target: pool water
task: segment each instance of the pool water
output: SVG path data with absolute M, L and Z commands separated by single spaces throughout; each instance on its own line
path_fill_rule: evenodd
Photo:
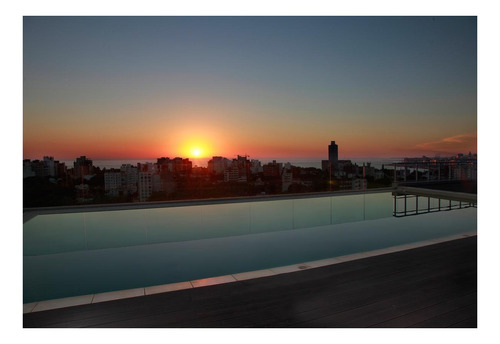
M 47 215 L 40 215 L 24 224 L 24 257 L 23 261 L 24 303 L 65 297 L 164 284 L 281 266 L 322 259 L 471 231 L 476 229 L 476 209 L 472 208 L 400 218 L 392 217 L 393 199 L 389 192 L 361 195 L 352 195 L 298 199 L 150 209 Z

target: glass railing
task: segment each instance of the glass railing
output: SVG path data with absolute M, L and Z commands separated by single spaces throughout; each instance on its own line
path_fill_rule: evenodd
M 234 203 L 196 205 L 156 208 L 141 208 L 122 210 L 63 213 L 39 215 L 24 223 L 23 240 L 25 256 L 50 254 L 77 251 L 195 240 L 290 230 L 383 218 L 393 216 L 393 195 L 389 192 L 367 192 L 358 194 L 336 195 L 329 194 L 321 196 L 240 202 Z
M 394 195 L 394 216 L 398 217 L 405 216 L 423 214 L 431 212 L 446 211 L 467 208 L 477 206 L 475 202 L 436 198 L 417 195 Z

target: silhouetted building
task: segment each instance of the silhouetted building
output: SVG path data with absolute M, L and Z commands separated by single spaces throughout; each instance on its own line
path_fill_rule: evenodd
M 321 163 L 321 167 L 323 171 L 328 171 L 330 167 L 330 161 L 328 160 L 322 160 Z
M 233 162 L 231 165 L 231 167 L 227 168 L 224 172 L 224 181 L 227 182 L 238 182 L 240 179 L 239 174 L 239 170 L 237 164 Z
M 263 165 L 263 173 L 265 177 L 280 177 L 283 168 L 283 164 L 281 163 L 277 163 L 274 159 L 273 162 Z
M 160 172 L 168 171 L 177 174 L 190 174 L 192 170 L 192 162 L 188 159 L 183 159 L 179 157 L 175 157 L 173 160 L 167 157 L 157 158 L 157 165 L 159 166 Z
M 146 172 L 155 173 L 157 170 L 157 166 L 159 165 L 149 162 L 145 162 L 147 163 L 137 163 L 137 167 L 140 173 L 141 172 Z
M 55 161 L 56 165 L 56 176 L 62 177 L 60 176 L 66 176 L 67 174 L 67 168 L 64 162 Z
M 31 162 L 31 165 L 32 169 L 37 177 L 48 177 L 49 175 L 49 169 L 45 162 L 43 161 L 37 160 L 35 160 Z
M 246 156 L 239 156 L 238 154 L 237 159 L 233 159 L 230 165 L 224 172 L 224 182 L 247 182 L 249 178 L 250 172 L 250 162 Z
M 338 145 L 335 144 L 335 141 L 331 141 L 331 143 L 328 147 L 328 159 L 331 164 L 331 165 L 335 170 L 338 169 Z
M 157 165 L 160 172 L 161 173 L 169 172 L 173 172 L 173 163 L 170 158 L 166 157 L 160 157 L 162 158 L 157 158 Z
M 208 165 L 207 168 L 209 173 L 212 174 L 220 175 L 224 174 L 225 170 L 231 165 L 231 161 L 228 159 L 224 157 L 220 156 L 213 156 L 211 160 L 208 161 Z
M 351 178 L 357 174 L 358 170 L 358 166 L 354 164 L 352 164 L 351 160 L 339 160 L 338 163 L 338 168 L 336 172 L 335 170 L 335 175 L 339 177 L 344 177 Z
M 86 156 L 81 156 L 74 161 L 74 177 L 77 178 L 81 178 L 86 175 L 90 175 L 93 174 L 93 164 L 92 160 L 86 158 Z
M 40 177 L 63 177 L 66 175 L 67 171 L 65 164 L 58 161 L 55 161 L 53 157 L 44 156 L 43 160 L 37 160 L 31 161 L 28 159 L 23 159 L 23 178 L 31 177 L 35 176 Z
M 183 174 L 187 174 L 191 173 L 192 167 L 192 162 L 187 159 L 183 159 L 179 157 L 177 157 L 173 159 L 174 163 L 174 173 Z

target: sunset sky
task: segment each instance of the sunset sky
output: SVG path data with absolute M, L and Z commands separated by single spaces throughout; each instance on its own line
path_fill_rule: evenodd
M 24 17 L 23 29 L 23 154 L 25 159 L 40 159 L 46 154 L 62 160 L 84 155 L 94 159 L 122 158 L 195 157 L 194 148 L 200 156 L 249 154 L 251 158 L 326 158 L 328 145 L 333 139 L 339 144 L 339 158 L 413 156 L 477 152 L 477 33 L 475 17 Z

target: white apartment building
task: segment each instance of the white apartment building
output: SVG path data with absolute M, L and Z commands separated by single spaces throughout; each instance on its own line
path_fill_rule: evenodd
M 120 169 L 122 176 L 122 189 L 125 194 L 133 194 L 137 192 L 138 174 L 138 168 L 129 164 L 123 164 Z
M 115 197 L 119 195 L 122 188 L 122 177 L 121 172 L 110 171 L 104 173 L 104 183 L 105 191 L 106 195 Z
M 138 190 L 139 200 L 140 202 L 144 202 L 148 200 L 151 196 L 152 192 L 152 173 L 150 172 L 139 172 L 138 175 Z
M 252 159 L 250 163 L 250 170 L 252 174 L 256 174 L 261 173 L 263 172 L 263 168 L 261 162 L 258 160 Z
M 161 178 L 159 174 L 155 173 L 156 174 L 152 174 L 151 178 L 152 184 L 152 192 L 159 192 L 163 191 L 163 186 Z
M 43 159 L 43 161 L 46 165 L 48 169 L 48 175 L 53 177 L 56 176 L 56 167 L 55 162 L 53 157 L 44 156 Z
M 367 180 L 365 179 L 361 179 L 357 178 L 352 180 L 352 190 L 366 190 L 367 188 Z
M 282 173 L 282 192 L 286 192 L 292 184 L 293 182 L 293 175 L 290 169 L 286 170 L 285 169 Z
M 32 177 L 36 175 L 32 168 L 30 160 L 26 159 L 24 160 L 23 161 L 23 178 L 25 178 Z

